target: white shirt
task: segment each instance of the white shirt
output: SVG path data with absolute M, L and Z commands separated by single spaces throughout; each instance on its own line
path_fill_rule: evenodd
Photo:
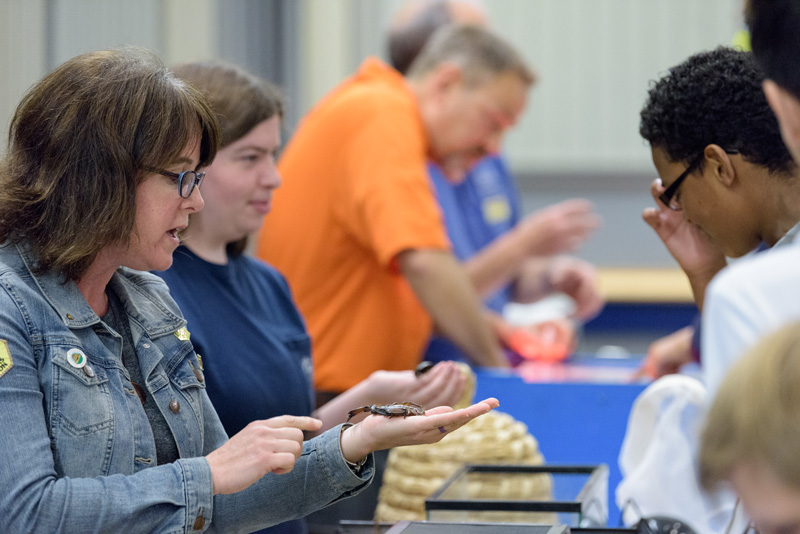
M 645 514 L 679 516 L 704 533 L 726 533 L 735 505 L 735 495 L 727 489 L 709 493 L 701 490 L 696 470 L 700 422 L 711 403 L 725 375 L 737 359 L 764 335 L 794 319 L 800 319 L 800 239 L 794 241 L 800 227 L 798 223 L 770 251 L 738 260 L 719 273 L 707 288 L 703 313 L 701 347 L 703 377 L 707 392 L 704 398 L 698 398 L 692 402 L 679 395 L 681 388 L 668 392 L 676 397 L 672 403 L 659 403 L 658 415 L 652 415 L 649 428 L 654 439 L 630 453 L 636 444 L 630 421 L 620 456 L 620 466 L 624 477 L 617 489 L 617 503 L 621 508 L 628 499 L 634 499 Z M 740 509 L 730 532 L 742 532 L 749 520 Z M 645 392 L 667 387 L 662 382 L 676 378 L 664 377 L 653 383 Z M 643 392 L 634 407 L 645 397 Z
M 768 253 L 755 255 L 738 261 L 718 274 L 709 285 L 706 292 L 702 323 L 701 348 L 703 375 L 708 395 L 707 399 L 710 405 L 724 377 L 735 362 L 762 337 L 792 320 L 800 319 L 800 240 L 795 240 L 800 226 L 799 222 L 784 235 Z

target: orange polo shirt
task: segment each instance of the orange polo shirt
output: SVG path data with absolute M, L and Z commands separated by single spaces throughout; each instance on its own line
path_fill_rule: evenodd
M 266 217 L 255 254 L 277 267 L 287 278 L 312 336 L 315 386 L 318 391 L 343 392 L 378 369 L 401 370 L 414 368 L 432 331 L 432 321 L 394 262 L 398 253 L 410 249 L 449 249 L 442 219 L 426 170 L 427 138 L 413 93 L 398 72 L 373 57 L 363 63 L 356 74 L 341 84 L 311 110 L 289 142 L 278 164 L 284 183 L 275 193 L 273 212 Z

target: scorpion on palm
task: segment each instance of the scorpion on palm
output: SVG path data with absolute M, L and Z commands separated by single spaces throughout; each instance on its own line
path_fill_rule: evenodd
M 369 412 L 375 415 L 381 415 L 387 417 L 405 417 L 417 415 L 424 415 L 425 410 L 423 406 L 412 402 L 407 401 L 405 402 L 395 402 L 383 405 L 375 404 L 361 407 L 348 412 L 347 423 L 355 416 L 361 413 Z M 414 373 L 417 378 L 429 371 L 433 368 L 434 364 L 432 362 L 424 361 L 416 367 Z
M 389 404 L 381 405 L 375 404 L 361 407 L 348 412 L 348 422 L 355 416 L 361 413 L 368 412 L 372 414 L 388 417 L 404 417 L 418 415 L 424 415 L 424 408 L 416 403 L 410 402 L 395 402 Z

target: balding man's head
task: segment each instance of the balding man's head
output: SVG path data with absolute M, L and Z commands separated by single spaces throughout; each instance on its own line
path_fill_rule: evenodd
M 451 179 L 460 179 L 474 163 L 488 154 L 498 152 L 502 134 L 516 123 L 526 104 L 528 90 L 534 79 L 534 74 L 519 53 L 501 37 L 487 30 L 469 25 L 449 24 L 437 30 L 413 63 L 406 77 L 409 86 L 416 95 L 420 113 L 428 135 L 430 158 L 438 163 Z

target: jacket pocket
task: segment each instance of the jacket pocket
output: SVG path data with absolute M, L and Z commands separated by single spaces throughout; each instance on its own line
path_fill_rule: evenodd
M 202 455 L 205 423 L 205 419 L 203 411 L 203 399 L 205 387 L 194 372 L 199 369 L 199 364 L 190 365 L 189 360 L 185 360 L 170 372 L 168 379 L 169 386 L 162 388 L 154 394 L 165 406 L 168 401 L 171 412 L 166 413 L 168 423 L 177 440 L 181 457 L 193 457 Z M 173 404 L 173 400 L 178 402 Z
M 48 348 L 53 365 L 52 370 L 50 424 L 57 469 L 64 476 L 102 476 L 108 467 L 113 446 L 114 424 L 114 409 L 108 376 L 104 368 L 91 362 L 82 367 L 75 367 L 67 361 L 67 352 L 74 347 L 52 346 Z
M 205 387 L 204 382 L 205 378 L 197 362 L 193 364 L 187 359 L 171 372 L 169 379 L 175 389 L 180 392 L 185 401 L 189 402 L 198 418 L 198 423 L 202 428 L 202 401 L 201 396 Z M 204 380 L 201 383 L 200 379 Z

